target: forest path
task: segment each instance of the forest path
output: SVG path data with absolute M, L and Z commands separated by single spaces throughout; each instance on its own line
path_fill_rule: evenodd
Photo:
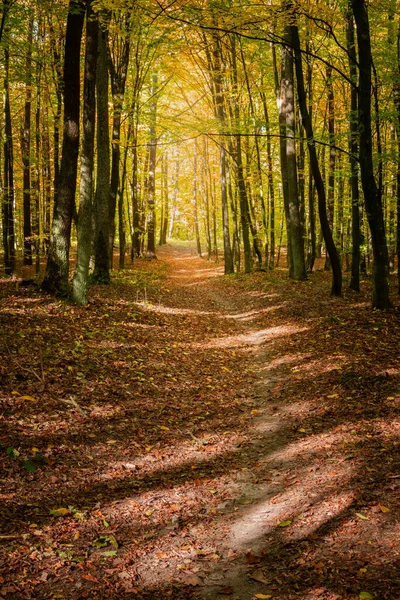
M 113 286 L 93 286 L 90 306 L 79 308 L 11 283 L 0 289 L 2 414 L 0 419 L 1 467 L 0 597 L 7 599 L 50 598 L 164 599 L 253 600 L 257 598 L 320 600 L 372 598 L 386 600 L 400 599 L 400 582 L 395 570 L 400 563 L 399 474 L 400 391 L 399 320 L 396 314 L 371 312 L 365 295 L 330 299 L 327 273 L 314 273 L 310 282 L 288 282 L 285 270 L 223 277 L 222 266 L 197 257 L 191 248 L 168 246 L 158 250 L 159 261 L 142 260 L 114 277 Z

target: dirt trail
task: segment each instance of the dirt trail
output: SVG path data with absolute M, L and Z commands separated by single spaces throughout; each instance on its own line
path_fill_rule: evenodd
M 117 275 L 113 287 L 99 286 L 92 290 L 93 304 L 80 309 L 27 290 L 6 288 L 0 299 L 0 321 L 8 344 L 2 348 L 2 405 L 0 442 L 19 454 L 1 453 L 2 482 L 0 598 L 95 598 L 164 598 L 314 600 L 400 599 L 399 451 L 400 362 L 397 350 L 400 328 L 396 314 L 373 314 L 363 296 L 332 300 L 328 295 L 329 284 L 324 273 L 314 273 L 311 282 L 291 283 L 284 272 L 223 277 L 221 266 L 196 257 L 191 249 L 168 246 L 159 251 L 159 261 L 137 261 L 133 270 Z M 59 518 L 49 511 L 62 508 L 68 512 Z M 26 469 L 26 459 L 36 470 Z

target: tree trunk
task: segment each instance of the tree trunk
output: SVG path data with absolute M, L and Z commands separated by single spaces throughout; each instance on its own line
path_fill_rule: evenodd
M 97 101 L 97 167 L 96 190 L 94 202 L 95 211 L 94 242 L 94 267 L 93 280 L 104 284 L 110 283 L 110 256 L 109 235 L 110 223 L 109 219 L 110 177 L 110 160 L 108 106 L 108 75 L 107 42 L 108 33 L 107 24 L 99 22 L 99 27 L 96 81 Z
M 6 275 L 12 275 L 15 270 L 15 233 L 14 226 L 14 168 L 13 145 L 12 127 L 9 88 L 9 49 L 7 43 L 4 49 L 4 112 L 5 123 L 4 132 L 4 189 L 3 212 L 3 238 L 5 271 Z
M 164 184 L 164 215 L 160 225 L 161 237 L 161 242 L 164 246 L 167 242 L 168 221 L 169 217 L 169 199 L 168 176 L 168 168 L 169 164 L 168 159 L 168 152 L 164 153 L 163 171 L 162 175 Z
M 59 37 L 55 31 L 52 23 L 50 26 L 50 45 L 52 52 L 52 61 L 53 75 L 56 82 L 56 92 L 57 104 L 54 119 L 54 132 L 53 136 L 54 154 L 54 197 L 56 197 L 59 183 L 59 153 L 60 131 L 60 127 L 62 111 L 63 83 L 63 74 L 61 61 Z
M 351 199 L 352 243 L 352 253 L 350 289 L 360 292 L 360 263 L 361 259 L 360 246 L 361 237 L 360 224 L 360 220 L 358 162 L 357 158 L 358 152 L 357 99 L 357 72 L 355 43 L 354 24 L 349 1 L 349 9 L 347 12 L 347 48 L 349 56 L 349 61 L 350 77 L 353 84 L 350 91 L 351 98 L 350 117 L 350 139 Z
M 394 86 L 394 101 L 396 112 L 396 122 L 395 120 L 396 128 L 397 148 L 396 183 L 397 192 L 396 190 L 396 215 L 397 219 L 396 232 L 396 251 L 397 261 L 398 283 L 398 293 L 400 296 L 400 20 L 399 18 L 397 29 L 397 53 L 396 76 Z
M 129 63 L 130 49 L 130 24 L 123 21 L 122 25 L 124 35 L 122 39 L 121 46 L 117 45 L 117 49 L 113 53 L 109 47 L 109 64 L 111 79 L 111 86 L 113 102 L 112 146 L 112 158 L 110 188 L 110 200 L 109 247 L 110 266 L 112 269 L 114 240 L 115 236 L 115 221 L 116 207 L 119 184 L 121 117 L 125 92 L 126 81 Z M 121 35 L 118 31 L 117 35 Z
M 49 249 L 46 271 L 42 286 L 47 292 L 64 294 L 68 293 L 69 257 L 71 226 L 75 200 L 79 143 L 80 79 L 80 54 L 82 34 L 85 12 L 85 2 L 78 0 L 70 0 L 66 31 L 64 69 L 64 127 L 62 157 L 59 178 L 59 183 L 54 205 L 54 210 Z
M 224 245 L 224 274 L 232 274 L 234 271 L 230 238 L 227 183 L 227 158 L 226 143 L 224 137 L 221 137 L 219 145 L 221 198 L 222 210 L 223 243 Z M 221 51 L 220 42 L 216 34 L 213 34 L 213 64 L 209 61 L 209 67 L 212 74 L 212 79 L 214 94 L 215 113 L 219 123 L 221 132 L 225 124 L 225 116 L 222 77 Z
M 358 98 L 359 146 L 359 154 L 361 177 L 367 217 L 370 229 L 374 260 L 373 271 L 373 293 L 372 304 L 375 309 L 388 309 L 391 305 L 389 295 L 389 260 L 386 239 L 382 205 L 374 175 L 371 122 L 371 75 L 372 61 L 369 22 L 365 0 L 351 0 L 353 13 L 357 28 L 359 76 Z
M 326 69 L 327 97 L 328 119 L 329 158 L 328 181 L 328 194 L 327 201 L 328 217 L 332 233 L 334 230 L 335 196 L 335 177 L 336 159 L 335 136 L 335 107 L 334 94 L 332 80 L 332 68 L 329 64 Z M 325 269 L 330 270 L 330 264 L 329 255 L 326 256 Z
M 150 113 L 150 122 L 149 133 L 150 141 L 148 145 L 149 155 L 148 181 L 147 196 L 147 245 L 146 254 L 147 258 L 156 258 L 155 230 L 156 226 L 155 201 L 155 181 L 156 159 L 157 144 L 156 131 L 157 105 L 158 79 L 157 73 L 152 76 L 152 83 Z
M 278 75 L 278 70 L 276 53 L 274 44 L 272 46 L 272 54 L 275 79 L 275 91 L 278 109 L 279 119 L 279 135 L 280 165 L 282 185 L 283 200 L 286 224 L 289 222 L 288 186 L 287 150 L 286 145 L 286 123 L 284 107 L 285 103 L 285 99 L 284 95 L 285 91 L 283 85 L 283 78 L 281 78 L 281 84 L 279 84 Z M 291 242 L 291 238 L 287 229 L 287 260 L 289 272 L 289 276 L 291 277 L 293 272 L 293 266 Z
M 24 264 L 28 265 L 32 265 L 32 252 L 33 248 L 31 214 L 31 162 L 30 158 L 31 150 L 31 116 L 32 94 L 32 53 L 33 31 L 34 19 L 32 14 L 29 18 L 26 60 L 25 64 L 26 70 L 25 76 L 26 80 L 24 116 L 24 122 L 21 139 L 21 150 L 23 166 L 23 225 L 24 247 Z
M 270 132 L 270 125 L 268 109 L 265 94 L 261 91 L 261 96 L 264 113 L 265 126 L 267 138 L 267 153 L 268 175 L 268 180 L 270 219 L 270 229 L 269 252 L 269 269 L 273 271 L 275 263 L 275 196 L 273 176 L 273 163 L 271 143 Z
M 318 196 L 318 205 L 321 228 L 328 254 L 330 258 L 332 270 L 332 294 L 336 296 L 340 296 L 342 287 L 342 275 L 340 261 L 329 224 L 327 213 L 325 188 L 319 166 L 315 145 L 312 124 L 308 110 L 306 96 L 302 63 L 302 57 L 300 47 L 300 42 L 297 24 L 290 25 L 291 33 L 291 42 L 295 52 L 295 60 L 297 87 L 300 109 L 304 128 L 306 132 L 311 168 Z
M 195 233 L 196 241 L 197 253 L 200 258 L 202 256 L 200 234 L 199 228 L 198 209 L 198 198 L 197 200 L 198 192 L 198 177 L 197 170 L 198 172 L 197 163 L 197 139 L 195 139 L 194 147 L 193 178 L 193 213 Z
M 86 43 L 84 81 L 83 128 L 80 175 L 80 191 L 79 214 L 77 232 L 78 243 L 77 248 L 77 262 L 72 287 L 72 294 L 74 302 L 81 305 L 87 304 L 88 298 L 88 280 L 91 251 L 93 184 L 94 152 L 96 107 L 95 96 L 98 41 L 98 21 L 94 16 L 91 7 L 91 0 L 89 0 L 87 11 L 86 30 Z
M 283 114 L 282 118 L 285 128 L 285 143 L 287 178 L 287 229 L 290 240 L 292 267 L 290 275 L 295 280 L 303 280 L 307 278 L 305 262 L 303 230 L 300 213 L 297 173 L 295 137 L 294 82 L 293 55 L 288 46 L 282 46 L 282 78 L 281 82 L 282 98 L 282 105 L 281 109 Z M 291 33 L 290 26 L 285 26 L 285 40 L 291 43 Z
M 315 188 L 312 175 L 312 168 L 309 160 L 308 171 L 308 197 L 309 219 L 309 249 L 307 257 L 307 269 L 310 273 L 313 270 L 316 256 L 316 226 L 315 203 Z M 311 58 L 307 62 L 307 83 L 308 107 L 309 117 L 312 123 L 313 94 L 312 75 L 312 69 Z M 306 49 L 310 50 L 310 42 L 306 41 Z

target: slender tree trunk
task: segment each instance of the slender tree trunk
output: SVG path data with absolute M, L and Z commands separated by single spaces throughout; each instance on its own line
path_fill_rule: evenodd
M 85 3 L 81 1 L 71 0 L 69 6 L 65 46 L 64 73 L 64 128 L 62 158 L 59 177 L 59 184 L 55 200 L 49 252 L 44 280 L 42 286 L 47 292 L 67 294 L 68 288 L 70 236 L 72 219 L 75 202 L 75 198 L 79 144 L 80 75 L 80 53 L 82 34 L 85 12 Z
M 54 122 L 53 147 L 54 145 L 54 197 L 56 197 L 59 183 L 59 170 L 60 168 L 59 161 L 60 127 L 62 112 L 63 82 L 63 72 L 59 47 L 60 42 L 52 24 L 50 27 L 50 44 L 52 52 L 53 64 L 52 64 L 54 76 L 56 83 L 56 102 L 57 100 Z
M 194 148 L 193 174 L 193 213 L 195 233 L 196 241 L 197 253 L 200 258 L 202 256 L 200 234 L 199 226 L 198 209 L 198 168 L 197 143 L 197 139 L 195 139 Z
M 360 140 L 359 155 L 362 185 L 368 222 L 370 227 L 374 261 L 373 270 L 373 293 L 372 304 L 375 309 L 387 309 L 391 306 L 388 281 L 389 273 L 389 262 L 382 205 L 374 174 L 372 146 L 371 113 L 371 90 L 372 86 L 371 77 L 372 60 L 369 23 L 367 9 L 364 0 L 351 0 L 353 13 L 357 29 L 359 76 L 358 115 Z
M 23 169 L 23 224 L 24 246 L 24 264 L 28 265 L 32 265 L 32 252 L 33 248 L 31 214 L 31 197 L 32 193 L 31 186 L 31 162 L 30 158 L 31 148 L 31 116 L 32 94 L 32 53 L 33 31 L 34 19 L 32 13 L 29 20 L 28 29 L 27 49 L 25 66 L 26 70 L 26 87 L 25 92 L 24 123 L 21 138 L 21 142 Z
M 313 270 L 316 256 L 316 226 L 315 203 L 315 188 L 312 175 L 312 170 L 310 161 L 309 160 L 308 171 L 308 197 L 309 219 L 309 251 L 307 257 L 307 269 L 310 273 Z M 313 95 L 313 84 L 311 59 L 309 58 L 307 62 L 307 70 L 306 79 L 308 102 L 309 117 L 312 123 Z M 310 42 L 306 41 L 306 49 L 310 51 Z
M 111 86 L 113 102 L 112 146 L 112 157 L 110 187 L 110 201 L 109 248 L 110 266 L 112 269 L 114 240 L 115 236 L 115 218 L 120 172 L 120 146 L 122 109 L 129 63 L 130 49 L 130 38 L 129 34 L 130 28 L 129 24 L 124 23 L 124 36 L 122 40 L 120 52 L 116 51 L 114 56 L 109 48 L 109 66 L 111 78 Z
M 13 139 L 10 103 L 9 86 L 9 49 L 7 43 L 4 49 L 4 116 L 5 120 L 4 133 L 4 189 L 3 212 L 3 235 L 4 257 L 5 271 L 6 275 L 12 275 L 15 270 L 15 245 L 14 202 L 14 172 Z
M 264 242 L 265 258 L 265 267 L 268 268 L 268 232 L 267 215 L 264 195 L 262 167 L 261 160 L 261 155 L 258 136 L 259 128 L 257 124 L 256 113 L 246 63 L 243 51 L 243 47 L 240 42 L 240 48 L 241 58 L 249 101 L 250 107 L 250 111 L 253 122 L 254 136 L 254 145 L 256 152 L 257 180 L 257 184 L 258 198 L 261 209 Z M 254 248 L 258 257 L 260 253 L 258 248 L 257 235 L 257 231 L 256 236 L 253 240 Z M 262 265 L 262 256 L 261 261 L 260 268 Z
M 91 6 L 91 0 L 89 0 L 87 9 L 86 32 L 86 45 L 84 79 L 83 128 L 80 175 L 80 191 L 79 214 L 77 232 L 78 243 L 77 250 L 77 262 L 72 287 L 73 300 L 78 304 L 83 305 L 87 304 L 88 298 L 88 285 L 89 267 L 91 251 L 93 184 L 95 127 L 96 110 L 95 99 L 98 40 L 98 20 L 94 16 Z
M 335 211 L 335 172 L 336 168 L 335 127 L 335 100 L 332 81 L 332 68 L 329 64 L 326 69 L 327 96 L 328 118 L 329 157 L 328 182 L 328 191 L 327 200 L 328 218 L 332 232 L 334 231 Z M 325 269 L 329 270 L 330 266 L 329 253 L 326 258 Z
M 170 211 L 169 227 L 168 234 L 168 238 L 171 239 L 173 238 L 175 221 L 177 206 L 177 200 L 179 192 L 179 166 L 180 168 L 179 153 L 175 158 L 175 165 L 173 181 L 173 194 L 172 203 Z
M 397 153 L 396 176 L 396 215 L 397 219 L 396 232 L 396 250 L 397 262 L 398 284 L 398 293 L 400 296 L 400 20 L 399 18 L 397 28 L 397 54 L 396 75 L 394 79 L 394 101 L 396 112 L 396 122 Z
M 131 196 L 132 206 L 132 249 L 131 258 L 135 257 L 140 257 L 141 253 L 141 242 L 142 232 L 140 220 L 139 199 L 139 190 L 138 167 L 138 151 L 136 142 L 138 137 L 134 135 L 134 145 L 132 151 L 132 192 Z
M 149 133 L 150 141 L 148 145 L 149 153 L 148 185 L 147 196 L 147 243 L 146 256 L 149 258 L 156 258 L 155 235 L 156 224 L 155 201 L 155 181 L 156 159 L 157 144 L 156 131 L 157 105 L 158 79 L 157 73 L 152 76 L 152 99 L 150 109 L 150 122 Z
M 201 171 L 202 181 L 202 187 L 204 199 L 205 207 L 205 228 L 207 244 L 207 257 L 209 261 L 211 257 L 212 247 L 211 235 L 210 214 L 210 183 L 207 176 L 208 150 L 207 144 L 205 135 L 203 137 L 203 146 L 202 167 Z
M 293 23 L 290 27 L 291 31 L 291 40 L 295 53 L 295 60 L 297 87 L 300 109 L 303 123 L 306 133 L 309 152 L 310 162 L 318 196 L 318 204 L 321 227 L 326 247 L 330 258 L 332 269 L 332 294 L 336 296 L 340 296 L 342 287 L 342 274 L 339 256 L 333 238 L 327 215 L 325 187 L 320 170 L 315 145 L 312 124 L 308 110 L 306 96 L 299 35 L 297 24 Z
M 354 22 L 349 1 L 349 9 L 346 16 L 347 24 L 347 47 L 349 58 L 350 77 L 353 84 L 350 91 L 351 98 L 350 115 L 350 150 L 351 188 L 352 254 L 350 289 L 360 292 L 360 264 L 361 260 L 360 245 L 361 238 L 360 221 L 358 160 L 358 132 L 357 117 L 358 113 L 357 104 L 357 91 L 356 87 L 357 81 L 356 51 L 355 44 Z
M 267 138 L 267 153 L 268 175 L 268 182 L 269 198 L 270 202 L 269 206 L 270 210 L 270 230 L 269 253 L 269 269 L 273 271 L 275 262 L 275 196 L 273 174 L 273 166 L 272 151 L 270 133 L 270 124 L 268 108 L 265 94 L 261 91 L 261 97 L 264 113 L 265 126 Z
M 40 133 L 41 111 L 41 87 L 42 65 L 39 60 L 36 65 L 36 87 L 37 91 L 36 98 L 35 123 L 35 151 L 36 157 L 34 171 L 35 175 L 33 185 L 35 204 L 35 267 L 37 278 L 40 273 L 40 258 L 41 252 L 47 253 L 47 245 L 48 239 L 44 237 L 43 221 L 40 208 L 40 198 L 41 180 L 40 163 L 39 158 L 41 155 L 41 138 Z M 44 252 L 44 246 L 46 246 L 46 250 Z
M 110 247 L 109 243 L 110 215 L 109 207 L 110 203 L 110 146 L 109 142 L 108 73 L 107 44 L 108 30 L 107 32 L 107 23 L 99 23 L 96 82 L 97 102 L 97 166 L 96 189 L 94 203 L 95 224 L 94 229 L 94 267 L 93 280 L 106 284 L 110 283 Z
M 224 245 L 224 270 L 225 274 L 230 274 L 234 272 L 229 226 L 228 194 L 227 191 L 227 158 L 226 141 L 222 135 L 219 142 L 220 174 L 221 197 L 222 211 L 223 243 Z M 214 64 L 209 66 L 212 72 L 214 95 L 214 100 L 216 116 L 219 122 L 221 133 L 225 125 L 225 116 L 222 75 L 221 52 L 220 42 L 216 34 L 213 37 L 213 54 Z
M 162 242 L 164 246 L 167 242 L 168 221 L 169 217 L 169 198 L 168 175 L 168 168 L 169 164 L 168 157 L 168 152 L 164 152 L 164 157 L 163 171 L 162 175 L 164 184 L 164 216 L 160 226 Z
M 51 154 L 49 130 L 49 111 L 50 99 L 48 90 L 44 90 L 43 114 L 41 127 L 42 135 L 42 166 L 43 196 L 43 205 L 42 209 L 43 213 L 43 229 L 44 235 L 48 240 L 51 224 L 51 199 L 52 195 L 51 166 Z

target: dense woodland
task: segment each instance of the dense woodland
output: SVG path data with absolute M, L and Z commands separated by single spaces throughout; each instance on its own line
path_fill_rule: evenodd
M 359 290 L 360 276 L 373 272 L 373 307 L 389 308 L 388 273 L 397 267 L 400 231 L 400 16 L 396 0 L 319 2 L 283 0 L 252 4 L 223 2 L 152 3 L 87 1 L 19 3 L 3 0 L 1 24 L 2 120 L 1 179 L 3 260 L 6 275 L 14 274 L 19 253 L 25 265 L 34 263 L 44 290 L 71 296 L 77 303 L 86 304 L 88 280 L 109 282 L 111 270 L 139 256 L 156 257 L 156 248 L 171 238 L 196 239 L 198 253 L 224 261 L 225 273 L 274 268 L 282 247 L 286 247 L 290 278 L 302 281 L 313 268 L 316 257 L 326 256 L 325 268 L 332 270 L 332 294 L 341 295 L 343 273 L 352 290 Z M 40 274 L 40 263 L 46 257 L 45 273 Z M 118 265 L 113 263 L 114 249 L 119 251 Z

